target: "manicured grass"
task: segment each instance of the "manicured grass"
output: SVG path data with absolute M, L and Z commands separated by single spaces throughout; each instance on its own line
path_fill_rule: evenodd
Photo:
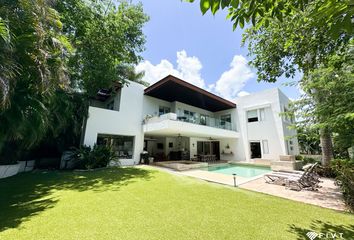
M 0 180 L 0 240 L 12 239 L 40 240 L 49 239 L 86 239 L 129 239 L 199 239 L 203 240 L 216 239 L 306 239 L 305 235 L 308 231 L 325 232 L 341 232 L 348 239 L 354 236 L 354 217 L 351 215 L 253 192 L 216 185 L 185 177 L 172 175 L 147 168 L 115 168 L 91 172 L 40 172 L 21 174 L 11 178 Z

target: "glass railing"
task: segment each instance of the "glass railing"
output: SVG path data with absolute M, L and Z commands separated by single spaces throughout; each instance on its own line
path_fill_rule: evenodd
M 220 119 L 216 118 L 209 117 L 191 116 L 187 116 L 181 115 L 183 116 L 177 116 L 177 120 L 180 121 L 196 124 L 201 125 L 213 127 L 223 129 L 235 131 L 237 130 L 231 122 L 224 121 Z

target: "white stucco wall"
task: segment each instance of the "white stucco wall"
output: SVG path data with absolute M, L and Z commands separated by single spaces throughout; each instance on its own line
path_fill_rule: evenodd
M 121 159 L 122 165 L 132 165 L 138 163 L 144 144 L 144 135 L 158 139 L 149 143 L 149 150 L 160 151 L 156 149 L 156 145 L 159 141 L 165 145 L 163 151 L 166 155 L 172 150 L 176 152 L 177 148 L 176 138 L 180 133 L 183 137 L 187 137 L 183 143 L 183 148 L 189 149 L 192 158 L 197 152 L 197 141 L 205 141 L 211 138 L 216 141 L 220 141 L 220 152 L 226 152 L 219 157 L 223 160 L 238 161 L 250 161 L 250 141 L 260 141 L 262 146 L 262 140 L 268 140 L 269 154 L 264 154 L 262 148 L 262 158 L 267 159 L 279 159 L 279 155 L 284 155 L 289 153 L 286 143 L 286 136 L 294 136 L 296 132 L 287 128 L 288 123 L 279 115 L 288 104 L 290 100 L 278 89 L 270 89 L 236 99 L 237 108 L 213 113 L 209 111 L 191 106 L 178 102 L 170 102 L 144 95 L 144 86 L 133 82 L 127 86 L 122 88 L 115 104 L 120 102 L 120 106 L 115 106 L 116 111 L 94 107 L 89 107 L 89 116 L 86 124 L 84 140 L 84 144 L 88 145 L 92 145 L 96 143 L 98 134 L 122 135 L 127 136 L 134 136 L 134 153 L 132 159 Z M 220 116 L 230 113 L 233 125 L 237 132 L 205 126 L 184 122 L 169 120 L 158 121 L 148 124 L 142 125 L 142 121 L 147 114 L 152 115 L 158 115 L 159 110 L 159 106 L 170 107 L 172 112 L 176 112 L 178 108 L 195 112 L 199 114 L 205 114 L 214 118 L 220 118 Z M 265 108 L 265 120 L 261 122 L 256 122 L 248 123 L 246 112 L 251 109 Z M 294 150 L 290 154 L 298 154 L 298 145 L 296 137 L 292 137 Z M 173 147 L 170 149 L 168 146 L 169 141 L 173 143 Z M 227 144 L 230 148 L 226 149 Z
M 130 165 L 137 164 L 140 158 L 140 154 L 143 149 L 143 138 L 142 123 L 143 95 L 144 86 L 133 82 L 132 82 L 127 86 L 123 87 L 121 91 L 119 111 L 105 109 L 93 107 L 89 107 L 89 114 L 86 125 L 84 140 L 84 144 L 92 146 L 96 143 L 98 134 L 122 135 L 127 136 L 134 136 L 134 151 L 132 159 L 120 159 L 122 165 Z
M 279 159 L 279 155 L 284 155 L 288 154 L 285 141 L 285 136 L 288 130 L 284 124 L 283 118 L 279 115 L 283 110 L 282 106 L 289 104 L 289 100 L 278 88 L 274 88 L 260 92 L 251 94 L 237 99 L 236 101 L 238 114 L 240 123 L 240 132 L 246 161 L 250 161 L 250 141 L 260 141 L 262 150 L 262 158 L 274 160 Z M 259 108 L 265 108 L 265 121 L 253 122 L 248 123 L 247 118 L 247 110 L 261 109 Z M 269 154 L 264 154 L 263 151 L 262 140 L 268 140 Z M 294 141 L 297 144 L 296 138 Z
M 147 115 L 158 116 L 159 112 L 159 107 L 161 106 L 168 107 L 172 110 L 173 107 L 171 102 L 170 102 L 156 98 L 149 96 L 143 95 L 143 102 L 142 115 L 142 119 Z

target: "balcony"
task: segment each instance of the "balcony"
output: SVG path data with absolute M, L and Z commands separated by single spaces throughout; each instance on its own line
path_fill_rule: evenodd
M 209 117 L 205 118 L 197 117 L 179 116 L 175 113 L 169 113 L 158 116 L 152 117 L 148 116 L 144 119 L 143 125 L 144 131 L 146 133 L 160 135 L 175 135 L 179 134 L 187 136 L 213 137 L 218 138 L 232 138 L 239 137 L 239 133 L 237 133 L 235 128 L 232 123 L 223 121 L 219 119 Z

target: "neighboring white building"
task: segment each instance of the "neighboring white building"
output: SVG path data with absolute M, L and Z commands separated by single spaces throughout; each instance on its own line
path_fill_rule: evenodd
M 272 160 L 278 160 L 280 155 L 293 155 L 299 153 L 297 140 L 295 136 L 296 132 L 287 128 L 291 124 L 291 120 L 279 114 L 286 111 L 290 100 L 278 89 L 272 89 L 242 97 L 236 100 L 236 104 L 197 87 L 173 76 L 170 75 L 147 88 L 140 84 L 132 82 L 127 86 L 117 88 L 114 94 L 106 91 L 100 91 L 96 99 L 92 100 L 89 109 L 89 115 L 85 126 L 83 142 L 85 145 L 102 144 L 111 144 L 117 151 L 122 165 L 131 165 L 139 163 L 141 153 L 145 149 L 157 160 L 174 160 L 195 158 L 200 155 L 220 160 L 239 161 L 251 161 L 256 158 Z

